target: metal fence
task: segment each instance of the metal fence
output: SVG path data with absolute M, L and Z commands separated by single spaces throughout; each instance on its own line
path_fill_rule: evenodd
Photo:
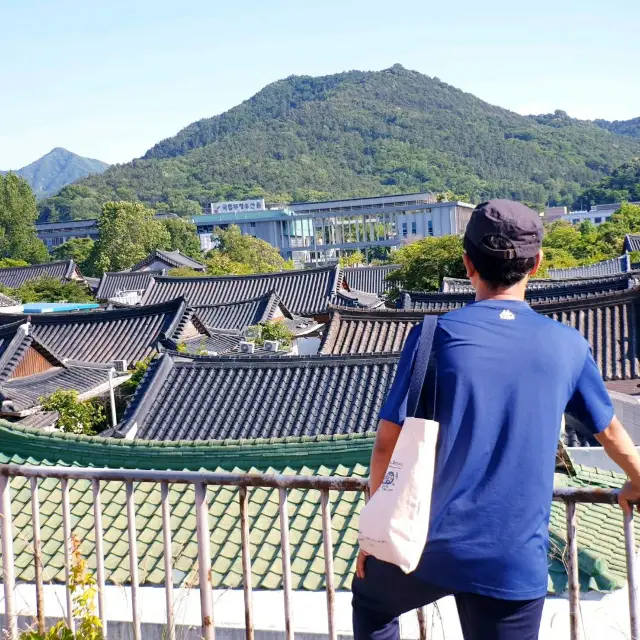
M 207 486 L 239 487 L 239 500 L 246 639 L 254 639 L 250 546 L 249 491 L 253 486 L 278 489 L 286 640 L 293 640 L 291 559 L 289 540 L 288 491 L 292 489 L 319 490 L 321 494 L 322 523 L 329 640 L 336 640 L 335 599 L 330 491 L 367 493 L 367 481 L 362 478 L 266 475 L 205 472 L 155 471 L 0 465 L 0 526 L 5 604 L 3 627 L 9 640 L 18 639 L 18 624 L 15 600 L 15 580 L 10 478 L 19 477 L 30 479 L 38 629 L 44 631 L 44 590 L 38 478 L 58 478 L 61 483 L 63 531 L 65 541 L 66 623 L 74 629 L 70 583 L 71 561 L 71 516 L 68 480 L 84 479 L 92 481 L 98 610 L 104 636 L 108 637 L 105 603 L 105 572 L 102 521 L 101 482 L 120 481 L 125 483 L 134 639 L 141 640 L 141 624 L 138 604 L 139 586 L 135 515 L 134 482 L 160 483 L 161 488 L 161 506 L 163 529 L 167 638 L 175 640 L 169 488 L 174 483 L 193 485 L 195 492 L 202 636 L 207 640 L 214 640 L 213 587 L 211 576 L 210 535 L 208 520 Z M 560 488 L 554 491 L 554 500 L 566 503 L 567 525 L 567 565 L 570 611 L 570 640 L 580 640 L 578 557 L 576 504 L 581 502 L 615 504 L 618 492 L 610 489 Z M 631 639 L 639 640 L 633 516 L 625 516 L 624 523 L 628 583 Z M 421 636 L 426 637 L 425 615 L 419 615 Z

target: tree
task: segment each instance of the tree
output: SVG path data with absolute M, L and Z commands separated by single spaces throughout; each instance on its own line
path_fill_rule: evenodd
M 217 248 L 209 251 L 206 257 L 207 272 L 213 275 L 261 273 L 280 271 L 293 268 L 291 261 L 285 261 L 277 249 L 265 241 L 249 235 L 243 235 L 237 225 L 231 225 L 227 230 L 216 228 L 214 231 L 218 244 Z
M 361 265 L 365 263 L 365 257 L 363 253 L 359 250 L 358 250 L 351 253 L 341 256 L 339 262 L 341 267 L 351 267 Z
M 389 299 L 395 300 L 401 289 L 416 291 L 436 291 L 440 288 L 443 277 L 465 278 L 466 274 L 462 260 L 463 251 L 462 238 L 458 236 L 444 236 L 440 237 L 430 237 L 415 241 L 399 249 L 394 255 L 394 261 L 399 265 L 399 269 L 389 274 L 386 279 L 393 284 L 394 288 L 389 295 Z
M 10 258 L 0 258 L 0 268 L 4 269 L 5 268 L 10 268 L 17 267 L 28 266 L 27 262 L 23 260 Z
M 0 176 L 0 256 L 17 259 L 24 260 L 30 263 L 40 263 L 48 261 L 49 257 L 45 245 L 36 235 L 35 223 L 37 216 L 36 199 L 28 183 L 23 179 L 12 173 Z
M 169 234 L 170 238 L 169 244 L 166 248 L 172 250 L 178 250 L 185 255 L 189 256 L 197 260 L 202 259 L 200 244 L 195 225 L 181 218 L 169 218 L 162 220 L 162 223 Z
M 18 289 L 10 289 L 6 287 L 1 287 L 1 292 L 14 299 L 18 298 L 22 303 L 45 302 L 92 302 L 94 300 L 90 291 L 83 283 L 76 281 L 62 282 L 55 278 L 45 276 L 37 280 L 24 282 Z
M 94 241 L 90 238 L 72 238 L 54 249 L 51 256 L 56 260 L 64 260 L 73 259 L 79 265 L 81 270 L 85 264 L 89 261 L 91 255 L 94 248 Z
M 98 222 L 99 236 L 90 259 L 95 274 L 100 275 L 106 271 L 122 271 L 141 261 L 155 249 L 169 247 L 171 237 L 165 226 L 155 218 L 152 210 L 137 202 L 107 202 L 103 207 L 101 216 Z
M 79 401 L 77 390 L 68 390 L 60 389 L 46 397 L 40 397 L 39 402 L 44 411 L 58 411 L 57 426 L 63 431 L 69 433 L 92 435 L 106 426 L 106 418 L 103 408 L 99 404 L 89 401 Z

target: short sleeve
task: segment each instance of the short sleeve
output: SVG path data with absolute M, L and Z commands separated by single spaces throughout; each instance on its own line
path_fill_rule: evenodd
M 574 392 L 567 406 L 567 412 L 580 421 L 590 433 L 595 434 L 602 432 L 609 426 L 614 415 L 613 405 L 604 383 L 600 372 L 594 360 L 591 350 L 589 349 L 582 370 L 575 387 Z
M 422 325 L 418 324 L 412 328 L 408 336 L 399 361 L 395 378 L 388 396 L 380 412 L 380 418 L 402 426 L 406 417 L 408 394 L 415 355 L 418 345 Z

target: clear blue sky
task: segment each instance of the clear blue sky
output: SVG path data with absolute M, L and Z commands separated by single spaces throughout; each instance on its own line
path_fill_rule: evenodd
M 639 0 L 551 0 L 459 0 L 448 2 L 428 0 L 113 0 L 0 0 L 2 91 L 0 95 L 0 169 L 19 168 L 57 146 L 112 163 L 128 161 L 195 120 L 221 113 L 257 92 L 268 83 L 292 74 L 324 75 L 350 69 L 379 70 L 397 63 L 443 80 L 485 100 L 522 113 L 538 113 L 561 109 L 578 118 L 628 119 L 640 115 L 640 46 L 637 35 L 640 24 Z

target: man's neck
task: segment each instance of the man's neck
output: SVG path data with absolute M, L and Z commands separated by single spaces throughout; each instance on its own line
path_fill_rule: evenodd
M 476 285 L 476 294 L 475 301 L 492 300 L 525 301 L 525 295 L 527 284 L 529 279 L 527 276 L 525 279 L 510 287 L 500 288 L 496 289 L 488 286 L 480 280 Z

